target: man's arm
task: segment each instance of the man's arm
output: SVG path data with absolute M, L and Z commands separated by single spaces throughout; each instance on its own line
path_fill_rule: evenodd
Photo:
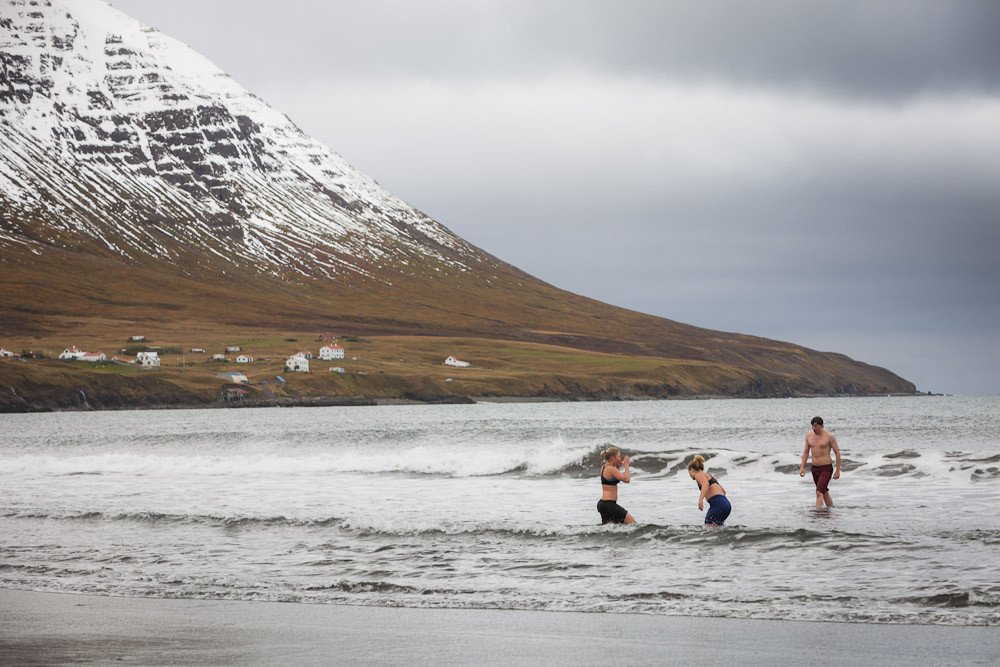
M 800 468 L 800 476 L 804 476 L 805 472 L 805 467 L 808 457 L 810 449 L 807 435 L 804 451 L 802 457 Z
M 836 460 L 836 468 L 833 477 L 834 479 L 838 479 L 840 475 L 841 463 L 841 455 L 837 441 L 835 437 L 831 434 L 830 444 L 835 454 Z

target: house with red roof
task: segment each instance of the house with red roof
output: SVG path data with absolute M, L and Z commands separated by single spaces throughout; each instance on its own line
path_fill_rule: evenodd
M 320 360 L 344 359 L 345 355 L 344 348 L 336 344 L 332 344 L 321 347 L 319 351 Z

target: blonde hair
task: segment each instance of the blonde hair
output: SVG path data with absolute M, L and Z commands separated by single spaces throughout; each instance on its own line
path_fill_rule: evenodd
M 602 460 L 605 462 L 609 461 L 612 458 L 620 454 L 620 450 L 615 447 L 609 447 L 601 452 Z
M 692 460 L 688 464 L 688 469 L 693 469 L 697 471 L 702 471 L 704 468 L 704 457 L 700 455 L 695 455 Z

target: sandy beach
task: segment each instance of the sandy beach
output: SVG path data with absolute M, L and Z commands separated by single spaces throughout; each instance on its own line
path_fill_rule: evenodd
M 0 590 L 0 665 L 38 665 L 106 663 L 155 665 L 512 664 L 707 664 L 722 660 L 742 665 L 862 664 L 893 665 L 997 664 L 1000 660 L 1000 632 L 997 628 L 823 623 L 662 616 L 487 610 L 419 609 L 300 604 L 104 597 Z

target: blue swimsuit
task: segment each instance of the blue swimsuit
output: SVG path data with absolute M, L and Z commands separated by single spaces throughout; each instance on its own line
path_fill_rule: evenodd
M 706 515 L 704 523 L 707 525 L 712 525 L 723 526 L 725 520 L 729 515 L 731 511 L 731 505 L 724 493 L 720 493 L 707 499 L 709 503 L 710 507 Z M 719 484 L 715 478 L 710 475 L 708 483 L 709 487 L 713 484 Z M 700 491 L 702 487 L 701 483 L 697 483 Z

